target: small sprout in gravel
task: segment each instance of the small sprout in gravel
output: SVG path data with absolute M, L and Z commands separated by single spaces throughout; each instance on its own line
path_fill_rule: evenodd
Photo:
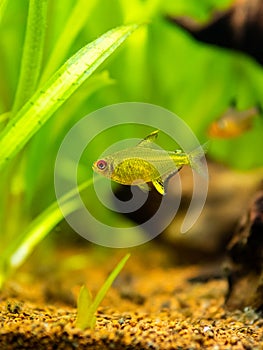
M 98 308 L 112 284 L 126 263 L 130 256 L 128 253 L 118 264 L 111 273 L 106 280 L 98 292 L 93 301 L 91 293 L 85 285 L 82 286 L 78 297 L 77 308 L 77 316 L 75 326 L 83 330 L 89 328 L 94 329 L 96 322 L 96 318 L 95 314 Z

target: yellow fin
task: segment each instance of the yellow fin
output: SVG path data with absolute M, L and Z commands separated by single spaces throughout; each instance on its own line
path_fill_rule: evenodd
M 154 186 L 159 193 L 163 195 L 165 195 L 165 192 L 163 180 L 161 178 L 157 178 L 157 179 L 152 180 L 152 182 Z
M 147 136 L 141 141 L 139 142 L 137 146 L 142 147 L 152 147 L 152 144 L 158 136 L 159 130 L 156 130 L 154 131 Z
M 144 183 L 136 185 L 144 192 L 146 193 L 150 191 L 151 189 L 147 183 Z

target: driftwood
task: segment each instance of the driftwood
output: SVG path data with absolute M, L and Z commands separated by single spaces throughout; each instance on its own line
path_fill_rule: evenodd
M 226 10 L 213 13 L 213 14 L 209 21 L 205 23 L 200 23 L 188 17 L 176 17 L 169 15 L 168 19 L 186 30 L 195 38 L 200 41 L 227 48 L 244 52 L 256 59 L 263 66 L 263 49 L 262 45 L 263 39 L 263 0 L 237 0 Z
M 242 219 L 227 248 L 228 254 L 228 260 L 226 264 L 229 286 L 229 290 L 226 299 L 226 305 L 228 309 L 242 309 L 245 307 L 251 307 L 257 310 L 263 311 L 263 191 L 260 191 L 254 199 L 247 212 Z

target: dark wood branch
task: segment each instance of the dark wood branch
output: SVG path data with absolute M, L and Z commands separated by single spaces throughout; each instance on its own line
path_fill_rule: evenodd
M 186 30 L 196 39 L 203 42 L 235 50 L 241 51 L 251 56 L 263 65 L 263 0 L 236 0 L 229 9 L 222 12 L 215 12 L 207 23 L 200 23 L 188 17 L 178 17 L 168 16 L 168 19 Z

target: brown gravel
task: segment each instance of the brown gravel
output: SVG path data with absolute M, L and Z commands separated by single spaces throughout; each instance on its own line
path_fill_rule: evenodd
M 65 272 L 60 268 L 37 275 L 27 270 L 18 274 L 15 279 L 10 281 L 0 296 L 0 350 L 27 349 L 100 349 L 142 349 L 156 350 L 167 349 L 211 349 L 215 350 L 228 349 L 239 350 L 244 349 L 258 350 L 263 349 L 263 319 L 251 309 L 228 312 L 224 309 L 224 299 L 228 284 L 223 280 L 213 280 L 203 283 L 193 283 L 188 280 L 202 272 L 203 266 L 193 266 L 175 267 L 168 263 L 167 252 L 156 251 L 150 245 L 145 248 L 134 250 L 128 263 L 107 295 L 97 314 L 96 329 L 83 331 L 74 327 L 76 309 L 73 304 L 80 286 L 86 280 L 94 295 L 108 273 L 124 253 L 107 253 L 99 264 L 91 263 L 83 270 Z M 61 262 L 66 260 L 60 256 Z

